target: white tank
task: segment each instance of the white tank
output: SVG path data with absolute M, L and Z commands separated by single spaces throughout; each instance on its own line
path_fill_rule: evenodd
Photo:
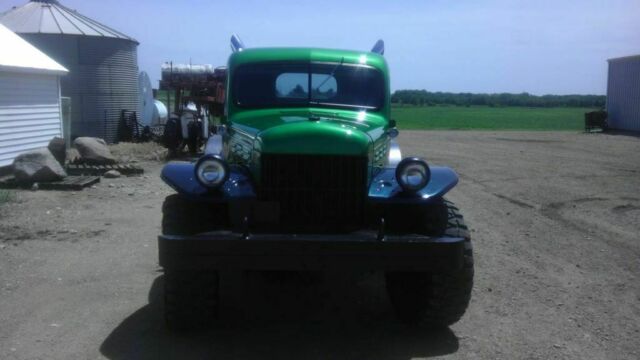
M 168 112 L 166 106 L 162 102 L 158 100 L 154 100 L 154 107 L 153 118 L 151 124 L 151 126 L 163 125 L 166 124 L 168 117 Z
M 180 64 L 164 63 L 161 68 L 162 73 L 163 77 L 173 74 L 213 74 L 215 71 L 215 67 L 210 64 L 200 64 L 196 65 L 188 64 Z
M 144 126 L 151 126 L 154 119 L 154 114 L 156 105 L 154 103 L 152 86 L 151 85 L 150 79 L 147 73 L 143 71 L 139 75 L 139 79 L 138 83 L 139 87 L 139 97 L 141 112 L 139 115 L 139 122 Z

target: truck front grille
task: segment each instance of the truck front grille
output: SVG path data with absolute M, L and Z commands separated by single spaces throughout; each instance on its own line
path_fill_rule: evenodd
M 261 174 L 259 196 L 260 200 L 278 202 L 280 206 L 280 227 L 294 231 L 332 232 L 356 229 L 362 225 L 366 197 L 367 169 L 367 157 L 320 155 L 271 154 L 263 154 L 261 158 Z

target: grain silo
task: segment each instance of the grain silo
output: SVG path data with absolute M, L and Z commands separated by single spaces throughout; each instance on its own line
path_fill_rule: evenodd
M 118 130 L 123 110 L 140 113 L 138 95 L 137 41 L 130 37 L 62 5 L 57 0 L 32 0 L 25 5 L 13 8 L 0 15 L 0 22 L 32 44 L 69 70 L 69 74 L 61 80 L 61 88 L 62 96 L 71 98 L 71 137 L 91 136 L 104 138 L 107 142 L 112 143 L 118 141 Z

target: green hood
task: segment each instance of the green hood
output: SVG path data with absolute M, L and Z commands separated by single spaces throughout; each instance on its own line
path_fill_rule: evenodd
M 289 153 L 323 155 L 347 155 L 366 156 L 371 142 L 368 135 L 354 127 L 334 122 L 322 121 L 313 122 L 308 121 L 280 125 L 259 133 L 255 144 L 256 150 L 265 153 Z
M 232 120 L 232 126 L 246 133 L 254 136 L 254 151 L 266 153 L 288 153 L 303 154 L 368 156 L 373 143 L 384 131 L 383 127 L 384 123 L 383 118 L 376 114 L 361 114 L 352 111 L 330 112 L 312 109 L 296 110 L 267 111 L 263 110 L 251 111 L 250 114 L 245 113 Z

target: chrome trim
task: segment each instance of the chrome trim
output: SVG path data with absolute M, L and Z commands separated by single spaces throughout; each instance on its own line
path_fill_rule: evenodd
M 218 188 L 224 184 L 228 179 L 230 174 L 230 170 L 228 164 L 220 156 L 216 155 L 208 155 L 208 154 L 201 157 L 196 163 L 194 167 L 194 176 L 197 182 L 202 186 L 208 189 Z M 218 183 L 214 184 L 207 183 L 199 177 L 199 170 L 203 163 L 208 161 L 213 161 L 219 163 L 222 167 L 224 171 L 224 175 L 222 179 Z
M 415 193 L 422 189 L 426 187 L 429 182 L 431 178 L 431 171 L 429 166 L 427 162 L 423 159 L 416 157 L 409 157 L 402 160 L 397 166 L 395 170 L 395 175 L 397 183 L 402 187 L 405 192 Z M 405 173 L 406 168 L 410 166 L 416 165 L 416 164 L 423 167 L 425 171 L 422 178 L 421 184 L 416 186 L 411 186 L 402 180 L 402 177 Z
M 391 167 L 396 167 L 402 159 L 402 157 L 401 150 L 399 145 L 396 140 L 392 140 L 391 139 L 390 144 L 388 159 L 388 165 Z
M 214 134 L 216 135 L 211 135 L 208 140 L 205 147 L 205 154 L 208 155 L 215 155 L 222 156 L 223 146 L 222 136 L 218 134 Z

